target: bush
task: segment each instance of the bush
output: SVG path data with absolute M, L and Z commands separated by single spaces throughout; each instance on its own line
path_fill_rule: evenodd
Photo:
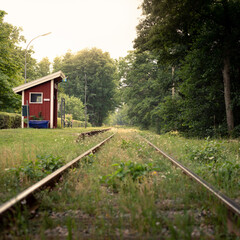
M 85 127 L 85 122 L 84 121 L 72 120 L 73 124 L 72 122 L 72 127 L 76 128 L 77 127 Z M 57 121 L 57 127 L 60 128 L 61 128 L 61 118 L 58 118 Z M 91 124 L 87 122 L 87 127 L 92 127 L 92 125 Z
M 85 127 L 85 122 L 83 121 L 73 120 L 73 127 Z M 92 126 L 91 123 L 87 122 L 87 127 L 91 127 Z
M 181 108 L 181 102 L 178 96 L 177 96 L 173 98 L 172 96 L 168 96 L 163 99 L 163 100 L 151 113 L 153 127 L 155 127 L 157 133 L 164 133 L 172 131 L 178 131 L 182 130 Z
M 21 115 L 19 114 L 10 113 L 0 112 L 0 129 L 18 128 L 22 127 L 21 126 Z

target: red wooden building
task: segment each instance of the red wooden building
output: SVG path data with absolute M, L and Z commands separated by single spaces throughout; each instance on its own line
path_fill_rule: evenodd
M 62 82 L 63 79 L 65 79 L 65 75 L 60 71 L 52 74 L 44 77 L 24 84 L 17 87 L 13 88 L 13 91 L 18 94 L 22 95 L 22 105 L 29 105 L 29 115 L 31 121 L 31 116 L 37 116 L 41 115 L 43 119 L 49 121 L 49 126 L 47 127 L 53 128 L 57 128 L 57 119 L 58 103 L 57 99 L 58 83 Z M 25 126 L 24 121 L 24 117 L 22 117 L 22 129 Z

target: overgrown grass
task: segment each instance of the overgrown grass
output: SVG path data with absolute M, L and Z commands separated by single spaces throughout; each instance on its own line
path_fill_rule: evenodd
M 193 171 L 212 184 L 224 193 L 240 202 L 240 160 L 239 156 L 240 152 L 240 144 L 239 140 L 217 139 L 190 139 L 182 137 L 176 132 L 160 135 L 147 132 L 142 132 L 141 135 L 149 140 L 161 149 Z
M 79 168 L 72 169 L 62 182 L 57 185 L 55 191 L 39 193 L 38 198 L 42 199 L 41 210 L 38 217 L 27 224 L 28 233 L 24 235 L 30 239 L 39 238 L 63 238 L 64 234 L 67 239 L 108 239 L 235 239 L 226 232 L 226 226 L 224 220 L 224 211 L 217 217 L 207 210 L 212 204 L 212 200 L 204 190 L 186 177 L 179 169 L 175 168 L 142 140 L 134 130 L 119 130 L 118 134 L 95 155 L 91 155 L 79 164 Z M 116 168 L 123 163 L 132 163 L 141 168 L 131 169 L 131 174 L 126 174 L 121 178 L 116 178 L 117 188 L 112 188 L 110 184 L 99 181 L 103 176 L 114 175 Z M 132 172 L 144 171 L 143 166 L 151 166 L 140 178 L 134 179 Z M 14 229 L 12 234 L 16 234 Z
M 87 138 L 84 141 L 76 142 L 77 137 L 81 132 L 95 130 L 97 128 L 75 128 L 73 129 L 68 128 L 64 129 L 9 129 L 0 131 L 0 203 L 4 202 L 18 192 L 30 185 L 33 181 L 38 179 L 38 177 L 34 175 L 44 176 L 45 173 L 50 171 L 47 168 L 46 163 L 50 161 L 49 155 L 53 159 L 61 159 L 65 162 L 70 161 L 111 134 L 112 133 L 108 132 Z M 46 161 L 38 164 L 34 164 L 39 160 L 37 156 L 41 156 Z M 38 166 L 44 168 L 43 171 L 36 171 Z M 51 163 L 48 163 L 50 168 Z

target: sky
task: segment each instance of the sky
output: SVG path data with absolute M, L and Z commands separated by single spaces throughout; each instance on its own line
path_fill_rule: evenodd
M 47 56 L 52 63 L 55 57 L 63 55 L 69 50 L 75 53 L 85 48 L 97 47 L 105 52 L 109 52 L 111 57 L 115 59 L 126 56 L 128 51 L 133 49 L 133 41 L 136 36 L 136 26 L 138 25 L 141 15 L 141 9 L 137 7 L 141 5 L 142 0 L 1 0 L 0 9 L 8 13 L 3 20 L 17 27 L 21 27 L 23 31 L 20 33 L 26 38 L 26 43 L 20 44 L 24 49 L 30 41 L 37 36 L 50 32 L 51 34 L 37 38 L 31 44 L 35 53 L 33 57 L 40 61 Z

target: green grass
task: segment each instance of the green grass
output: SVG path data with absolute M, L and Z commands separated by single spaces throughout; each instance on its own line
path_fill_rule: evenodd
M 240 152 L 240 144 L 239 140 L 217 139 L 191 139 L 182 137 L 177 133 L 170 133 L 162 135 L 159 135 L 147 132 L 142 132 L 141 135 L 153 143 L 159 148 L 180 162 L 216 187 L 224 193 L 240 202 L 240 160 L 239 156 Z
M 220 208 L 218 217 L 207 210 L 213 205 L 213 200 L 203 189 L 183 175 L 179 169 L 175 168 L 139 137 L 137 132 L 132 130 L 119 130 L 117 134 L 98 152 L 82 161 L 78 168 L 74 168 L 65 176 L 63 181 L 57 185 L 55 190 L 50 192 L 45 191 L 40 193 L 35 197 L 42 199 L 38 217 L 24 224 L 26 231 L 13 229 L 11 234 L 32 239 L 62 238 L 65 233 L 65 239 L 120 239 L 197 239 L 193 236 L 198 235 L 198 239 L 237 239 L 226 232 L 226 224 L 223 220 L 225 215 L 224 208 Z M 101 182 L 100 177 L 108 175 L 112 175 L 122 162 L 136 162 L 140 167 L 150 163 L 159 170 L 147 171 L 139 178 L 134 180 L 131 174 L 125 174 L 122 179 L 116 179 L 118 183 L 116 188 L 112 188 L 111 184 Z
M 66 162 L 70 161 L 79 155 L 95 145 L 112 133 L 108 132 L 87 138 L 84 141 L 76 142 L 78 135 L 83 132 L 94 130 L 100 128 L 67 128 L 65 129 L 9 129 L 0 131 L 0 199 L 0 203 L 4 202 L 15 194 L 28 186 L 33 182 L 31 179 L 22 177 L 21 178 L 17 177 L 12 169 L 21 166 L 27 171 L 25 162 L 33 162 L 37 160 L 37 155 L 44 156 L 51 155 L 55 157 L 59 157 Z

